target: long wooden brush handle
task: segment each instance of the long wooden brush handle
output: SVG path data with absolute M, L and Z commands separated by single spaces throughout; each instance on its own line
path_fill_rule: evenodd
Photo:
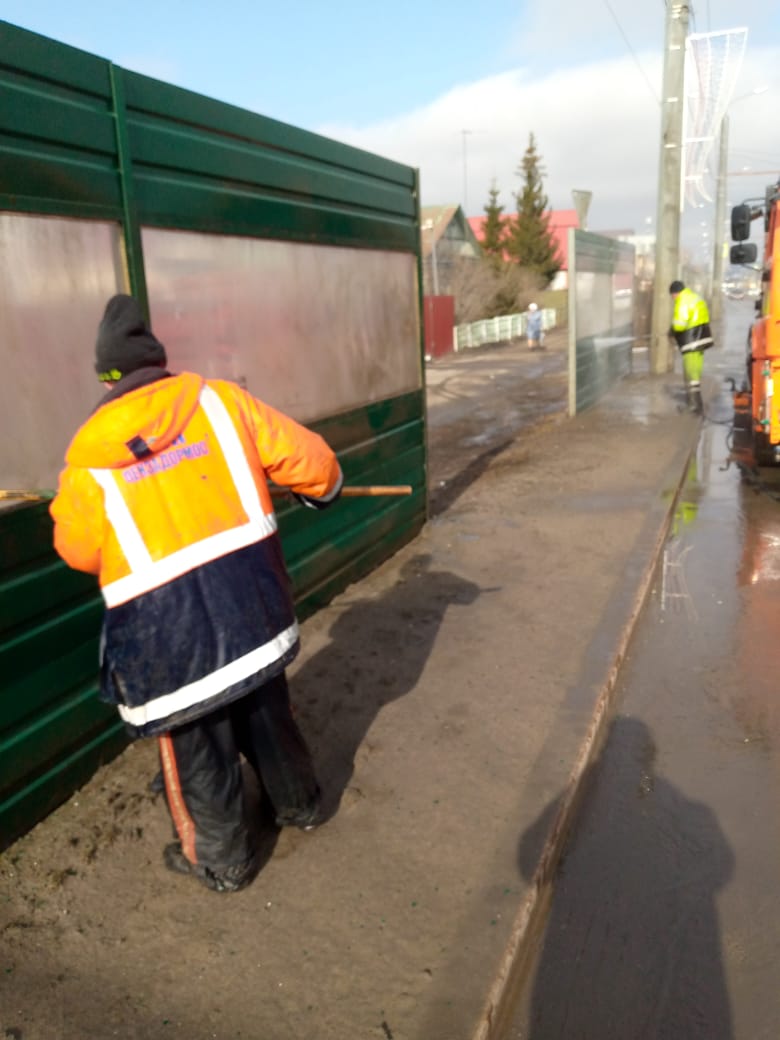
M 411 485 L 384 485 L 350 486 L 342 486 L 341 495 L 345 497 L 402 496 L 411 494 L 413 490 Z M 21 490 L 7 490 L 0 489 L 0 500 L 8 499 L 37 501 L 50 499 L 54 497 L 54 491 L 40 491 L 36 492 Z M 279 497 L 288 493 L 288 489 L 274 486 L 269 489 L 273 497 Z
M 356 486 L 344 485 L 341 490 L 341 497 L 401 496 L 411 494 L 413 490 L 411 485 L 380 485 Z M 272 497 L 278 497 L 288 493 L 289 489 L 278 487 L 270 487 Z
M 367 486 L 342 486 L 341 495 L 347 497 L 393 496 L 411 495 L 413 490 L 411 485 L 371 485 Z
M 7 499 L 14 500 L 19 500 L 40 501 L 54 499 L 54 491 L 44 491 L 8 490 L 0 489 L 0 501 Z

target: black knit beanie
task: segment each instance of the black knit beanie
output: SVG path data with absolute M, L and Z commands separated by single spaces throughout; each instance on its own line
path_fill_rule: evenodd
M 669 289 L 669 294 L 676 294 L 683 291 L 684 287 L 684 282 L 676 280 L 670 284 Z
M 167 363 L 166 350 L 149 329 L 142 310 L 137 300 L 125 294 L 118 294 L 110 299 L 98 329 L 95 366 L 99 379 L 104 382 L 116 382 L 124 376 L 140 368 L 151 366 L 164 367 Z

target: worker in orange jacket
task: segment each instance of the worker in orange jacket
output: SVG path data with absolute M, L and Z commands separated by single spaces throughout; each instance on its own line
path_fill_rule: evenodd
M 215 892 L 237 891 L 258 873 L 257 852 L 246 817 L 240 754 L 253 766 L 275 811 L 277 824 L 309 828 L 318 821 L 320 793 L 309 751 L 292 715 L 284 670 L 299 650 L 299 634 L 267 479 L 290 488 L 304 504 L 320 508 L 337 500 L 343 479 L 337 459 L 323 439 L 230 382 L 168 372 L 165 349 L 149 328 L 137 300 L 122 294 L 109 300 L 97 336 L 96 371 L 109 391 L 72 440 L 52 507 L 55 548 L 70 566 L 98 576 L 106 607 L 101 642 L 100 697 L 114 703 L 132 736 L 157 736 L 168 805 L 179 838 L 163 851 L 167 868 L 192 875 Z

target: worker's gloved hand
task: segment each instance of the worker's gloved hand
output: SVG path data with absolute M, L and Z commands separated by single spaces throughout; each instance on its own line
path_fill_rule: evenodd
M 292 496 L 302 505 L 312 509 L 321 510 L 326 509 L 339 499 L 341 492 L 341 487 L 335 495 L 325 500 L 300 494 L 295 492 L 291 492 Z

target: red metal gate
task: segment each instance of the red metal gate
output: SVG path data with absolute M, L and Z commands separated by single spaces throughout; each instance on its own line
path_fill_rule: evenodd
M 454 297 L 446 295 L 432 296 L 424 296 L 424 315 L 425 353 L 427 357 L 438 357 L 453 351 L 454 319 Z

